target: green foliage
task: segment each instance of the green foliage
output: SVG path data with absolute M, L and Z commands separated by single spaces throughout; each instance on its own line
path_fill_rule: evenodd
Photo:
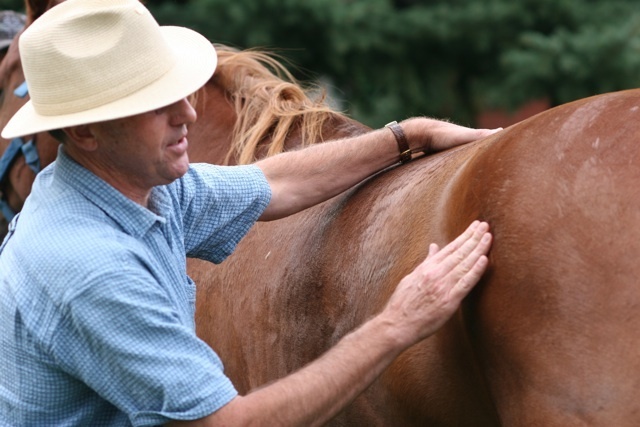
M 502 66 L 508 73 L 505 80 L 505 89 L 516 94 L 511 101 L 516 103 L 541 93 L 546 95 L 555 105 L 599 93 L 638 86 L 640 66 L 640 16 L 635 16 L 617 26 L 604 26 L 591 23 L 583 26 L 573 32 L 561 27 L 546 37 L 533 32 L 523 33 L 519 39 L 519 49 L 512 49 L 502 54 Z
M 0 0 L 0 10 L 11 10 L 19 12 L 24 12 L 25 10 L 25 4 L 24 0 Z
M 235 0 L 153 0 L 145 2 L 161 23 L 183 25 L 196 29 L 213 41 L 242 48 L 258 47 L 275 49 L 297 65 L 293 73 L 304 81 L 321 77 L 335 86 L 335 95 L 345 101 L 344 108 L 355 118 L 372 126 L 380 126 L 389 121 L 415 115 L 426 115 L 448 118 L 460 123 L 472 125 L 479 111 L 488 108 L 514 108 L 528 100 L 544 97 L 556 104 L 599 93 L 639 86 L 640 72 L 640 9 L 630 0 L 395 0 Z

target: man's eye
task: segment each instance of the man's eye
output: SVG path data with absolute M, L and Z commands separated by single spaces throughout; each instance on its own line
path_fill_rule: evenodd
M 167 110 L 168 107 L 166 106 L 164 107 L 162 107 L 155 110 L 154 111 L 155 114 L 158 115 L 164 114 Z

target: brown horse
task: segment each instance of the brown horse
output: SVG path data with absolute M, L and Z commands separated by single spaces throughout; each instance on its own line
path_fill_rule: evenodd
M 197 333 L 221 355 L 229 375 L 242 393 L 284 376 L 314 359 L 381 308 L 400 279 L 425 257 L 429 242 L 447 243 L 476 217 L 490 221 L 495 238 L 489 274 L 459 312 L 439 333 L 408 350 L 361 396 L 332 422 L 336 425 L 564 425 L 637 425 L 640 421 L 640 405 L 635 397 L 640 385 L 640 339 L 635 332 L 640 325 L 639 305 L 640 201 L 636 188 L 640 178 L 640 129 L 636 119 L 640 111 L 640 91 L 625 91 L 582 100 L 550 110 L 480 142 L 421 159 L 377 176 L 322 205 L 281 221 L 257 224 L 229 259 L 218 266 L 192 260 L 188 271 L 198 284 Z M 253 73 L 249 62 L 234 70 L 232 59 L 222 63 L 211 84 L 221 86 L 237 108 L 234 113 L 221 99 L 209 96 L 202 111 L 217 111 L 203 116 L 196 133 L 229 132 L 232 122 L 265 124 L 251 140 L 269 144 L 276 119 L 261 116 L 288 99 L 263 89 L 265 77 L 272 88 L 280 84 L 264 73 Z M 327 138 L 366 130 L 336 114 L 322 128 Z M 296 130 L 286 136 L 288 143 L 296 145 Z M 207 161 L 218 161 L 213 152 Z
M 409 349 L 365 392 L 332 421 L 331 425 L 540 426 L 634 426 L 640 424 L 640 338 L 635 332 L 640 328 L 640 263 L 640 200 L 636 188 L 640 178 L 639 126 L 640 91 L 627 91 L 594 97 L 549 110 L 482 141 L 420 159 L 378 175 L 326 203 L 283 220 L 257 224 L 230 258 L 218 266 L 191 259 L 188 273 L 198 282 L 197 333 L 220 354 L 230 378 L 242 393 L 286 375 L 314 359 L 382 307 L 400 279 L 425 257 L 429 242 L 447 243 L 476 217 L 491 222 L 494 237 L 490 270 L 459 312 L 438 333 Z M 252 59 L 252 53 L 220 52 L 220 68 L 195 101 L 200 120 L 189 130 L 191 160 L 222 163 L 233 144 L 233 129 L 245 143 L 242 158 L 265 155 L 285 139 L 289 148 L 322 136 L 326 139 L 367 131 L 364 127 L 305 98 L 300 89 L 273 76 Z
M 640 424 L 640 337 L 636 332 L 640 326 L 640 199 L 637 188 L 640 178 L 640 91 L 625 91 L 582 100 L 550 110 L 480 142 L 421 159 L 377 176 L 322 205 L 281 221 L 257 224 L 229 259 L 217 266 L 191 260 L 189 272 L 198 284 L 197 333 L 221 355 L 229 375 L 242 393 L 284 376 L 314 359 L 381 308 L 399 280 L 427 255 L 428 242 L 447 243 L 477 217 L 490 222 L 495 236 L 489 273 L 461 310 L 440 332 L 407 351 L 361 396 L 333 421 L 333 425 L 389 425 L 628 426 Z M 269 111 L 269 105 L 247 106 L 261 100 L 248 94 L 235 103 L 253 111 Z M 225 126 L 207 115 L 198 130 Z M 217 83 L 224 82 L 225 68 L 220 67 Z M 208 109 L 223 112 L 223 104 Z M 248 120 L 241 109 L 235 113 Z

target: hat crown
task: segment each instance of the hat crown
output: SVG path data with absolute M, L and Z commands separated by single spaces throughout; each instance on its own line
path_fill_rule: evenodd
M 145 7 L 136 0 L 67 0 L 43 15 L 24 32 L 20 39 L 20 49 L 23 68 L 34 109 L 41 115 L 58 115 L 69 114 L 97 107 L 128 96 L 162 77 L 175 63 L 175 56 L 163 37 L 158 24 Z
M 211 78 L 217 63 L 215 48 L 204 36 L 188 28 L 175 26 L 159 26 L 146 8 L 136 0 L 67 0 L 46 12 L 28 27 L 20 38 L 20 53 L 24 72 L 31 97 L 11 118 L 2 131 L 2 137 L 7 139 L 39 132 L 133 116 L 172 104 L 197 91 Z

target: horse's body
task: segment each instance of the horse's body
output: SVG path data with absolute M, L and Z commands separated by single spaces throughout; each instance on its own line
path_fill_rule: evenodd
M 234 385 L 243 393 L 288 374 L 314 359 L 380 309 L 401 278 L 426 256 L 429 242 L 447 243 L 476 218 L 489 221 L 494 235 L 490 270 L 459 311 L 438 333 L 404 352 L 374 384 L 332 421 L 331 425 L 448 426 L 612 426 L 640 425 L 640 334 L 640 262 L 640 199 L 636 188 L 640 180 L 639 123 L 640 91 L 627 91 L 590 98 L 550 110 L 478 142 L 427 157 L 384 172 L 321 205 L 282 220 L 256 225 L 230 258 L 218 266 L 190 259 L 189 272 L 198 285 L 196 321 L 198 335 L 218 352 Z M 322 135 L 327 139 L 366 131 L 366 127 L 314 105 L 322 120 L 315 122 L 311 113 L 303 132 L 297 114 L 310 108 L 289 85 L 254 85 L 267 77 L 263 72 L 245 75 L 251 62 L 235 61 L 248 56 L 222 53 L 218 71 L 195 103 L 200 119 L 189 131 L 191 160 L 223 163 L 231 144 L 234 123 L 256 124 L 255 132 L 239 130 L 244 141 L 255 141 L 259 155 L 266 154 L 269 136 L 289 128 L 274 125 L 291 121 L 293 128 L 285 137 L 288 147 L 300 146 L 302 135 Z M 249 111 L 269 112 L 275 104 L 292 107 L 277 118 L 239 120 Z M 259 87 L 255 92 L 236 93 L 232 88 Z M 254 148 L 250 143 L 242 157 L 249 158 Z
M 422 159 L 380 175 L 318 207 L 278 222 L 258 224 L 222 266 L 191 265 L 190 273 L 198 284 L 198 334 L 219 352 L 233 381 L 243 392 L 283 376 L 315 358 L 381 308 L 399 280 L 427 255 L 428 242 L 447 243 L 476 217 L 490 222 L 495 237 L 490 271 L 459 312 L 440 332 L 405 352 L 379 380 L 334 421 L 336 425 L 427 425 L 628 426 L 640 424 L 640 404 L 636 397 L 640 387 L 640 262 L 640 199 L 637 188 L 640 178 L 639 90 L 596 97 L 553 109 L 477 143 Z

